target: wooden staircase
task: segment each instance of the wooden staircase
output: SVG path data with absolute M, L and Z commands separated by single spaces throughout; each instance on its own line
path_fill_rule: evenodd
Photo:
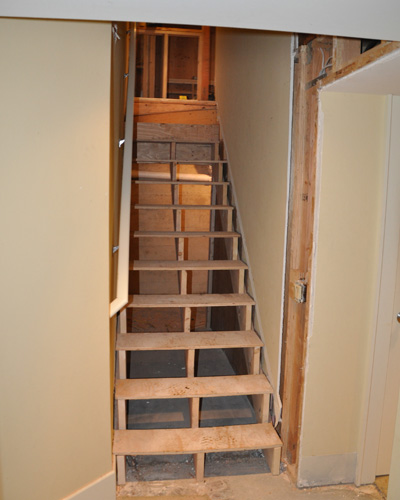
M 279 473 L 282 444 L 270 421 L 269 409 L 272 390 L 267 378 L 260 370 L 261 340 L 252 328 L 252 310 L 255 302 L 245 291 L 246 264 L 239 260 L 238 241 L 241 235 L 233 230 L 233 207 L 228 204 L 228 183 L 223 178 L 224 161 L 219 159 L 219 125 L 136 123 L 136 160 L 132 172 L 133 192 L 132 201 L 131 259 L 130 269 L 132 274 L 130 303 L 120 316 L 120 325 L 116 343 L 117 357 L 117 374 L 115 388 L 117 415 L 113 449 L 117 459 L 117 475 L 119 485 L 126 482 L 126 456 L 176 454 L 193 454 L 197 480 L 204 478 L 205 453 L 262 449 L 273 474 Z M 190 428 L 127 429 L 127 403 L 139 400 L 166 400 L 183 399 L 188 403 Z M 205 427 L 201 418 L 201 402 L 203 398 L 221 398 L 228 396 L 249 396 L 254 407 L 255 424 Z M 185 376 L 161 378 L 155 377 L 129 378 L 129 353 L 140 353 L 146 351 L 185 351 Z M 244 359 L 244 367 L 239 375 L 217 376 L 197 376 L 197 352 L 211 349 L 225 349 L 245 356 L 232 355 L 232 359 Z

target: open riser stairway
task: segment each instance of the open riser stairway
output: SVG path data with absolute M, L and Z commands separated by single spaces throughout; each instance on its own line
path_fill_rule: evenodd
M 139 456 L 192 455 L 197 480 L 204 479 L 205 454 L 249 450 L 262 450 L 272 473 L 279 474 L 281 442 L 272 425 L 269 412 L 272 390 L 267 378 L 260 369 L 260 359 L 263 343 L 253 330 L 252 317 L 254 301 L 246 292 L 245 281 L 247 266 L 239 259 L 240 234 L 234 230 L 233 217 L 234 208 L 229 203 L 225 161 L 220 158 L 220 137 L 218 124 L 140 123 L 136 124 L 132 183 L 130 293 L 128 306 L 120 314 L 117 341 L 117 369 L 115 391 L 117 414 L 114 438 L 118 483 L 123 484 L 127 479 L 127 461 Z

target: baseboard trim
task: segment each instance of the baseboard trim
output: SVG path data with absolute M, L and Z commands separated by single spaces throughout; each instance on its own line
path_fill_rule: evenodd
M 63 500 L 116 500 L 116 482 L 115 471 L 113 470 L 108 473 L 92 482 L 80 489 L 75 492 L 71 495 L 64 498 Z
M 339 484 L 350 483 L 354 483 L 355 479 L 357 462 L 357 453 L 350 453 L 346 454 L 321 456 L 315 456 L 301 457 L 298 472 L 297 484 L 298 488 Z

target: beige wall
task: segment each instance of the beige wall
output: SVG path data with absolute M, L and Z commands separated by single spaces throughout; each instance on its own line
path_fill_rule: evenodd
M 219 112 L 230 163 L 231 173 L 237 196 L 237 206 L 241 217 L 243 235 L 247 246 L 249 262 L 254 280 L 254 290 L 258 303 L 260 323 L 257 327 L 263 335 L 270 364 L 270 376 L 276 388 L 279 377 L 282 301 L 282 284 L 286 222 L 288 153 L 291 64 L 291 36 L 283 34 L 241 30 L 218 29 L 216 44 L 216 87 Z
M 0 179 L 1 286 L 0 373 L 0 453 L 2 484 L 1 495 L 8 500 L 62 498 L 112 470 L 111 449 L 109 347 L 109 234 L 108 218 L 109 204 L 110 25 L 105 23 L 37 21 L 2 19 L 0 23 L 0 57 L 2 105 L 0 118 L 1 156 Z
M 359 440 L 363 415 L 363 402 L 367 381 L 368 345 L 373 334 L 381 229 L 383 183 L 385 166 L 386 98 L 382 96 L 322 93 L 322 107 L 324 115 L 318 222 L 314 282 L 312 292 L 315 296 L 312 306 L 314 312 L 311 318 L 306 373 L 299 481 L 302 486 L 354 480 Z

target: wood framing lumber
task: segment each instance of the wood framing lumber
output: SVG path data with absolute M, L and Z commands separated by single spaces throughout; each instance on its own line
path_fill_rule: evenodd
M 229 426 L 221 427 L 193 428 L 139 430 L 115 430 L 114 435 L 113 453 L 117 455 L 148 455 L 171 454 L 184 454 L 218 452 L 276 448 L 280 448 L 282 444 L 271 423 Z
M 173 350 L 196 349 L 244 348 L 257 347 L 263 347 L 262 341 L 254 331 L 208 331 L 206 332 L 162 332 L 154 333 L 150 332 L 142 333 L 130 333 L 117 335 L 116 350 L 140 351 L 153 350 Z
M 160 271 L 165 270 L 165 271 L 188 270 L 244 270 L 249 267 L 243 262 L 239 260 L 222 260 L 186 261 L 148 261 L 136 260 L 130 263 L 130 270 L 141 271 Z
M 119 400 L 135 400 L 189 398 L 197 398 L 246 395 L 271 393 L 272 389 L 266 377 L 262 374 L 256 375 L 241 375 L 206 377 L 188 377 L 137 379 L 121 379 L 116 381 L 115 399 Z
M 186 295 L 134 295 L 129 296 L 129 301 L 127 307 L 140 308 L 151 308 L 158 307 L 162 308 L 167 307 L 215 307 L 238 306 L 251 306 L 255 304 L 254 300 L 247 294 L 190 294 Z

